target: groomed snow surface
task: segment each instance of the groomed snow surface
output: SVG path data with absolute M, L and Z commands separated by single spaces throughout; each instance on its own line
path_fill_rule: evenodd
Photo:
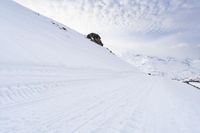
M 200 98 L 199 90 L 175 81 L 170 81 L 158 78 L 153 78 L 129 72 L 111 72 L 100 70 L 87 70 L 83 71 L 82 69 L 71 70 L 58 68 L 59 72 L 56 72 L 57 68 L 39 68 L 26 68 L 26 73 L 18 70 L 18 74 L 12 75 L 11 68 L 8 72 L 10 75 L 5 75 L 6 84 L 2 84 L 0 90 L 1 94 L 0 119 L 0 133 L 68 133 L 76 132 L 85 133 L 97 132 L 104 133 L 116 133 L 120 132 L 125 133 L 185 133 L 199 133 L 200 109 L 198 105 Z M 13 80 L 8 81 L 13 76 L 18 79 L 18 83 L 13 83 Z M 73 75 L 73 79 L 68 75 Z M 31 73 L 27 73 L 27 72 L 32 71 Z
M 9 0 L 2 0 L 0 6 L 0 27 L 2 32 L 0 32 L 0 133 L 200 133 L 200 108 L 199 104 L 200 98 L 200 94 L 199 90 L 189 85 L 163 78 L 149 76 L 141 73 L 136 69 L 125 63 L 112 54 L 104 48 L 94 44 L 88 40 L 82 35 L 54 21 L 32 12 L 25 8 Z M 67 28 L 64 31 L 63 27 Z

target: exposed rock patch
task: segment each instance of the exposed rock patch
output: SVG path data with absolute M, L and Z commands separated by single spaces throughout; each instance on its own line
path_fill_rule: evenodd
M 91 33 L 87 35 L 87 38 L 99 45 L 102 46 L 103 46 L 103 44 L 101 40 L 101 38 L 98 34 L 94 33 Z

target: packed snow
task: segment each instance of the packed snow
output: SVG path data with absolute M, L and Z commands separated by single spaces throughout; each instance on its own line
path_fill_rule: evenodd
M 97 45 L 87 39 L 82 35 L 67 27 L 53 20 L 47 18 L 29 10 L 9 0 L 2 0 L 0 6 L 0 26 L 1 30 L 0 35 L 0 133 L 100 133 L 196 133 L 200 132 L 199 121 L 200 123 L 200 108 L 199 104 L 200 98 L 200 94 L 199 90 L 186 84 L 158 77 L 151 76 L 139 72 L 139 70 L 124 62 L 104 48 Z

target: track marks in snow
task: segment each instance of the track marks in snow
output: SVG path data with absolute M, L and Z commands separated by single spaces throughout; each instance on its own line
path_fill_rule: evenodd
M 21 132 L 25 132 L 31 130 L 44 133 L 48 132 L 66 132 L 66 128 L 68 132 L 91 131 L 100 131 L 99 127 L 103 126 L 107 123 L 125 110 L 127 106 L 127 102 L 135 95 L 135 97 L 145 90 L 139 90 L 132 88 L 124 83 L 121 83 L 121 77 L 115 78 L 112 75 L 111 78 L 105 77 L 105 79 L 99 78 L 87 79 L 68 82 L 69 81 L 34 83 L 35 84 L 26 83 L 28 84 L 16 85 L 10 86 L 4 89 L 1 89 L 2 94 L 1 99 L 5 100 L 1 103 L 2 114 L 4 111 L 5 116 L 0 118 L 1 119 L 7 119 L 8 122 L 13 123 L 17 122 L 12 128 L 18 127 L 22 128 L 22 125 L 18 124 L 24 122 L 24 126 L 28 129 L 17 129 Z M 13 117 L 9 114 L 12 112 L 17 114 L 17 118 Z M 21 109 L 23 110 L 27 110 L 27 114 L 21 113 Z M 9 96 L 4 96 L 5 92 L 11 95 Z M 127 83 L 125 78 L 126 83 L 129 84 L 133 81 L 127 81 Z M 4 126 L 6 122 L 2 120 L 3 124 Z M 122 73 L 122 77 L 126 77 Z M 41 118 L 38 116 L 43 116 Z M 104 84 L 102 87 L 102 83 Z M 137 84 L 135 87 L 137 88 Z M 55 106 L 57 107 L 55 110 Z
M 1 101 L 0 106 L 0 124 L 3 128 L 0 127 L 0 132 L 5 133 L 5 132 L 12 133 L 14 132 L 19 133 L 35 132 L 40 133 L 92 133 L 108 133 L 112 132 L 117 133 L 150 133 L 161 132 L 165 133 L 172 132 L 191 132 L 198 133 L 200 128 L 195 127 L 194 125 L 198 125 L 200 119 L 199 116 L 200 108 L 191 99 L 199 100 L 199 94 L 188 86 L 177 82 L 169 81 L 153 77 L 151 78 L 142 76 L 138 74 L 133 75 L 128 73 L 114 73 L 105 74 L 106 72 L 101 73 L 101 70 L 98 74 L 102 76 L 96 76 L 87 75 L 87 73 L 79 75 L 79 79 L 73 79 L 69 80 L 65 78 L 59 78 L 59 80 L 51 80 L 53 79 L 57 79 L 57 76 L 53 76 L 47 80 L 44 78 L 37 77 L 33 82 L 20 82 L 20 84 L 10 84 L 9 86 L 1 85 L 0 90 L 0 97 Z M 193 121 L 193 125 L 189 124 L 192 119 Z M 185 110 L 182 112 L 178 109 Z M 40 80 L 40 82 L 35 82 Z
M 138 104 L 141 103 L 142 99 L 147 96 L 146 90 L 147 88 L 135 90 L 127 86 L 119 86 L 119 88 L 112 91 L 104 90 L 106 92 L 98 93 L 98 96 L 93 96 L 89 99 L 83 100 L 77 105 L 73 107 L 73 110 L 60 113 L 58 112 L 56 113 L 60 114 L 53 117 L 50 117 L 49 121 L 42 124 L 49 130 L 53 132 L 55 128 L 59 132 L 64 132 L 67 128 L 69 132 L 105 132 L 101 130 L 104 129 L 109 132 L 118 127 L 119 131 L 127 129 L 129 125 L 125 125 L 125 124 L 132 122 L 132 127 L 135 131 L 136 126 L 138 129 L 139 127 L 138 123 L 142 117 L 142 111 Z M 125 126 L 127 127 L 124 129 Z
M 79 83 L 80 82 L 84 82 L 88 80 L 99 80 L 106 75 L 109 77 L 111 76 L 112 78 L 112 73 L 107 74 L 107 71 L 101 70 L 95 75 L 92 73 L 96 70 L 95 69 L 87 71 L 88 70 L 80 69 L 71 69 L 60 66 L 1 66 L 0 71 L 1 76 L 0 78 L 3 82 L 0 82 L 0 108 L 4 108 L 4 106 L 8 106 L 37 101 L 39 101 L 43 99 L 47 99 L 51 97 L 62 95 L 64 92 L 68 93 L 68 91 L 72 89 L 69 87 L 71 84 L 74 86 L 73 82 Z
M 30 83 L 26 85 L 27 84 L 9 86 L 6 88 L 0 88 L 0 108 L 3 108 L 5 104 L 5 106 L 10 106 L 14 104 L 18 104 L 25 103 L 41 99 L 43 99 L 47 98 L 56 94 L 58 94 L 59 90 L 58 88 L 62 86 L 62 87 L 66 85 L 65 84 L 61 82 L 50 82 L 48 83 L 36 83 L 30 84 Z M 57 87 L 57 91 L 55 90 Z M 58 93 L 55 93 L 56 92 Z

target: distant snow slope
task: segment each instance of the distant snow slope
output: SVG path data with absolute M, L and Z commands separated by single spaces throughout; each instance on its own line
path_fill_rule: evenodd
M 200 111 L 199 100 L 200 102 L 200 94 L 199 90 L 185 84 L 163 78 L 144 75 L 134 68 L 119 59 L 104 48 L 94 44 L 88 40 L 82 35 L 61 24 L 32 12 L 25 8 L 9 0 L 2 0 L 0 6 L 0 72 L 0 133 L 100 133 L 195 133 L 199 133 Z
M 179 80 L 183 81 L 191 78 L 200 77 L 200 58 L 195 60 L 196 59 L 188 59 L 190 58 L 184 59 L 177 59 L 173 57 L 170 57 L 162 58 L 150 56 L 140 55 L 137 54 L 137 55 L 131 53 L 127 53 L 123 55 L 121 57 L 129 63 L 141 70 L 143 72 L 148 73 L 152 75 L 162 76 L 163 77 L 167 77 L 171 79 Z

